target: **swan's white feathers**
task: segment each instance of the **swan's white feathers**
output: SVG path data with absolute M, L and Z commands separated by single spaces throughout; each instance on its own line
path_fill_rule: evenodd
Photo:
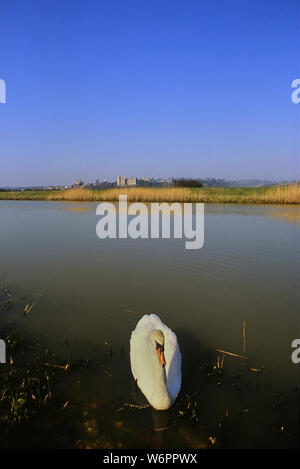
M 164 335 L 164 352 L 166 363 L 165 367 L 167 386 L 172 403 L 174 402 L 180 390 L 181 384 L 181 355 L 176 335 L 173 331 L 164 324 L 156 314 L 145 315 L 141 318 L 131 336 L 130 345 L 130 353 L 131 367 L 133 375 L 136 380 L 138 385 L 150 403 L 153 397 L 154 388 L 151 362 L 153 354 L 148 338 L 151 331 L 157 329 L 162 331 Z

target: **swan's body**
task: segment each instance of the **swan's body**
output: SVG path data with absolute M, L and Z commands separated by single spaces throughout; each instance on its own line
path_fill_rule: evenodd
M 139 387 L 149 402 L 155 409 L 162 410 L 168 409 L 174 402 L 180 390 L 181 384 L 181 355 L 178 342 L 175 333 L 164 324 L 156 314 L 145 315 L 141 318 L 131 336 L 130 345 L 130 356 L 132 373 Z

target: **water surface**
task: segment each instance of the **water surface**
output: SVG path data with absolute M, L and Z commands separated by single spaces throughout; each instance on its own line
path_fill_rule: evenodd
M 291 341 L 300 336 L 299 306 L 300 224 L 300 206 L 205 205 L 205 244 L 200 250 L 185 250 L 183 240 L 108 240 L 100 240 L 96 235 L 96 204 L 55 202 L 11 201 L 0 201 L 0 269 L 5 275 L 7 282 L 20 296 L 32 293 L 42 295 L 28 318 L 17 315 L 13 318 L 22 329 L 42 338 L 59 351 L 67 339 L 74 354 L 79 353 L 88 345 L 101 348 L 107 340 L 112 346 L 115 354 L 110 366 L 114 378 L 94 376 L 87 379 L 88 385 L 72 391 L 84 402 L 94 388 L 93 400 L 114 406 L 116 397 L 130 402 L 132 385 L 128 355 L 130 334 L 141 314 L 155 312 L 178 334 L 183 355 L 183 391 L 193 392 L 193 385 L 201 393 L 194 379 L 200 363 L 219 348 L 240 354 L 242 346 L 242 322 L 246 319 L 247 352 L 253 366 L 268 370 L 264 375 L 266 389 L 273 392 L 290 394 L 299 383 L 299 367 L 291 363 Z M 203 390 L 203 419 L 208 425 L 229 406 L 234 404 L 236 397 L 227 392 L 217 395 Z M 175 430 L 186 445 L 195 445 L 195 440 L 189 441 L 190 430 Z M 292 426 L 296 424 L 284 409 L 278 418 Z M 241 363 L 227 357 L 228 371 Z M 250 429 L 245 441 L 251 446 Z M 267 393 L 262 392 L 263 399 L 272 399 Z M 136 414 L 134 422 L 138 426 L 140 416 Z M 137 445 L 144 446 L 140 435 Z M 126 354 L 120 359 L 123 346 Z M 253 428 L 260 423 L 254 419 Z

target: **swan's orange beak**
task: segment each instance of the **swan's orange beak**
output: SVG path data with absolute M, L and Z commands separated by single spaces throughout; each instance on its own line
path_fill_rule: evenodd
M 161 348 L 157 348 L 157 352 L 158 358 L 160 365 L 164 367 L 166 364 L 166 363 L 163 350 Z

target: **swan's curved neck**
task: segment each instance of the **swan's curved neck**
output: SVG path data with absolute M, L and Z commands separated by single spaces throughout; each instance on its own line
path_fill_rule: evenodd
M 154 406 L 158 409 L 166 409 L 170 407 L 171 403 L 171 398 L 169 394 L 167 386 L 166 373 L 165 367 L 161 366 L 157 358 L 155 353 L 153 362 L 154 382 L 154 393 L 156 402 Z
M 158 391 L 166 392 L 168 393 L 166 378 L 166 372 L 165 367 L 162 367 L 159 363 L 157 359 L 157 357 L 155 357 L 154 362 L 154 381 L 155 389 Z

